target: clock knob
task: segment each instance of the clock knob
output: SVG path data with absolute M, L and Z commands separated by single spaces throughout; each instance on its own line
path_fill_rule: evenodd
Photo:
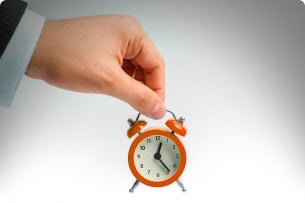
M 141 120 L 134 122 L 129 119 L 128 121 L 130 125 L 130 127 L 127 131 L 127 135 L 129 139 L 130 138 L 135 135 L 135 134 L 140 132 L 143 127 L 146 126 L 147 122 L 143 120 Z
M 181 120 L 179 118 L 179 121 L 175 119 L 170 119 L 166 121 L 166 126 L 170 128 L 173 131 L 178 134 L 182 136 L 185 136 L 187 132 L 186 128 L 183 126 L 182 122 L 178 122 Z

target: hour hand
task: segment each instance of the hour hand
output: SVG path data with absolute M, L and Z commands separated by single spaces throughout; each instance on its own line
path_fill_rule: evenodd
M 157 152 L 156 153 L 156 154 L 160 154 L 161 149 L 162 145 L 162 142 L 160 142 L 158 148 Z
M 156 153 L 155 152 L 154 157 L 156 160 L 160 160 L 161 156 L 161 153 L 160 153 L 162 145 L 162 142 L 160 142 Z

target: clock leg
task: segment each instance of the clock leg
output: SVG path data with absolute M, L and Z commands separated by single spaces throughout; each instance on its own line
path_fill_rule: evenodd
M 139 182 L 137 179 L 129 190 L 130 193 L 133 193 L 135 189 L 139 184 Z
M 184 192 L 186 192 L 187 191 L 183 184 L 181 180 L 178 180 L 176 181 L 178 185 L 182 190 Z

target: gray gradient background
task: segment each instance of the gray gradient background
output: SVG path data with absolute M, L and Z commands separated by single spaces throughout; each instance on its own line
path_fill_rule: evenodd
M 299 0 L 286 0 L 166 1 L 140 1 L 54 0 L 50 1 L 32 0 L 29 8 L 50 19 L 90 15 L 115 13 L 132 15 L 138 18 L 149 35 L 163 55 L 166 62 L 167 107 L 177 114 L 185 116 L 188 135 L 183 139 L 188 153 L 187 167 L 181 178 L 188 189 L 187 193 L 182 193 L 176 184 L 161 188 L 151 188 L 141 184 L 134 194 L 129 194 L 128 190 L 134 180 L 127 163 L 127 154 L 131 141 L 125 135 L 127 128 L 126 118 L 136 116 L 136 112 L 129 106 L 121 101 L 106 96 L 75 93 L 59 89 L 48 85 L 43 82 L 24 77 L 10 109 L 0 108 L 0 203 L 92 202 L 99 202 L 124 200 L 128 202 L 209 202 L 229 202 L 298 203 L 305 202 L 305 115 L 305 6 Z M 162 119 L 158 124 L 163 125 Z

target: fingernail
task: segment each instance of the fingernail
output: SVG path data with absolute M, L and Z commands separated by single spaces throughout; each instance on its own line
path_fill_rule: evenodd
M 160 103 L 162 104 L 158 103 L 155 107 L 151 113 L 151 117 L 155 119 L 159 119 L 163 117 L 165 113 L 165 108 L 164 104 Z

